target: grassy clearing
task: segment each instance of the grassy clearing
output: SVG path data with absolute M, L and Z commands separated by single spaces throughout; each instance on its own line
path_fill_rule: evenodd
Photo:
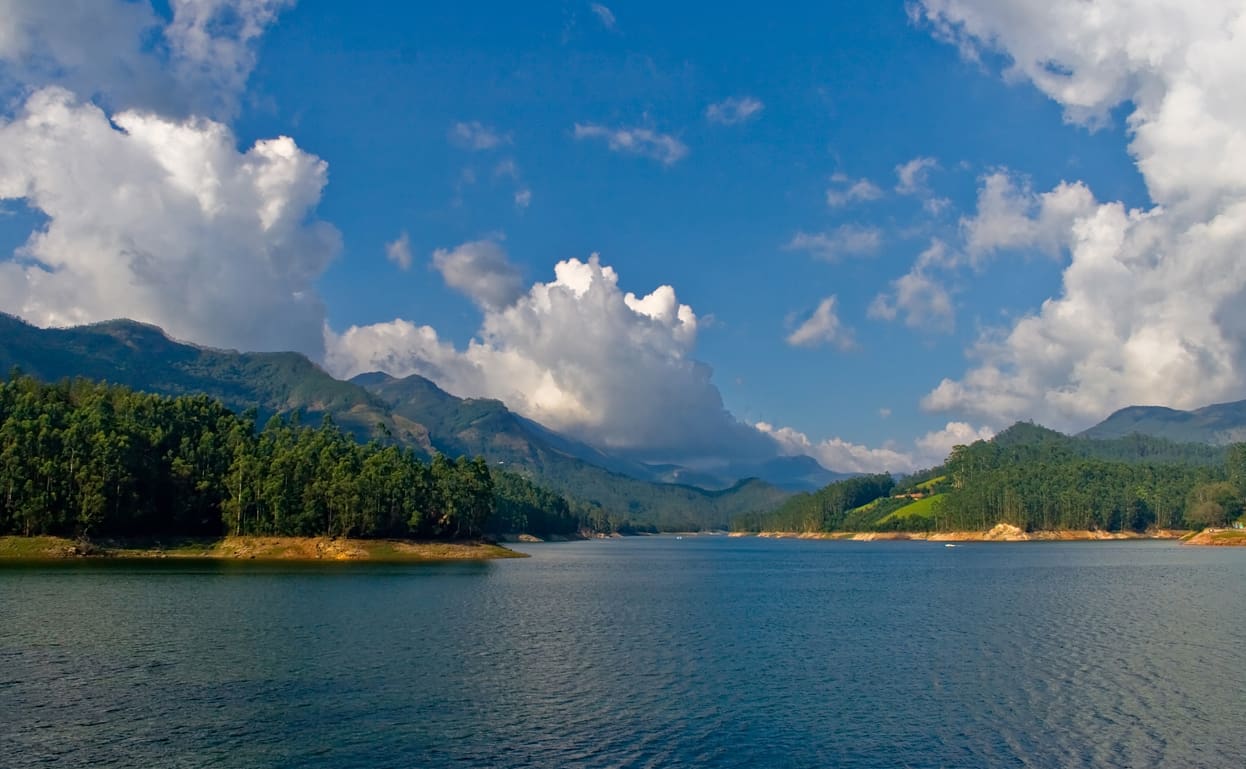
M 912 502 L 894 511 L 880 519 L 879 524 L 884 524 L 894 521 L 920 519 L 930 519 L 934 517 L 934 506 L 937 500 L 942 498 L 944 494 L 936 494 Z
M 934 486 L 942 482 L 946 479 L 946 476 L 937 476 L 914 486 L 917 491 L 930 492 L 933 490 Z
M 72 540 L 57 537 L 43 536 L 28 537 L 16 536 L 2 536 L 0 540 L 0 558 L 31 559 L 42 559 L 66 557 L 70 554 L 76 543 Z

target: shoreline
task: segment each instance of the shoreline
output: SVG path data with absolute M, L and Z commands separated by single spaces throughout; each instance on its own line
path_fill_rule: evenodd
M 169 559 L 276 561 L 329 561 L 430 562 L 524 558 L 528 555 L 502 546 L 475 540 L 450 542 L 389 539 L 335 539 L 327 537 L 293 537 L 231 536 L 220 538 L 188 538 L 116 540 L 103 540 L 87 545 L 65 538 L 46 536 L 1 536 L 0 541 L 0 561 L 18 560 Z
M 1050 530 L 1026 532 L 1018 527 L 1006 524 L 1000 524 L 986 531 L 884 532 L 786 532 L 766 531 L 754 533 L 733 532 L 730 536 L 756 536 L 762 538 L 836 540 L 865 542 L 874 541 L 922 541 L 951 543 L 966 542 L 1025 542 L 1146 540 L 1181 541 L 1185 544 L 1199 545 L 1214 544 L 1199 539 L 1205 532 L 1163 529 L 1146 532 L 1112 532 L 1097 530 Z M 1246 531 L 1239 541 L 1227 541 L 1224 537 L 1214 543 L 1218 545 L 1246 544 Z

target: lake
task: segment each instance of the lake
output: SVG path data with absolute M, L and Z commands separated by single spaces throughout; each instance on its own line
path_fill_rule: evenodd
M 783 541 L 705 536 L 520 545 L 532 559 L 432 565 L 284 564 L 160 561 L 0 565 L 0 763 L 7 767 L 649 767 L 1241 767 L 1246 756 L 1246 549 L 1191 548 L 1164 542 L 965 544 L 950 549 L 936 543 Z

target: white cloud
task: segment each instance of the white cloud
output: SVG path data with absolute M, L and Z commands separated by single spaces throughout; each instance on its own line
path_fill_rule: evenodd
M 952 205 L 949 199 L 936 196 L 929 187 L 929 178 L 930 172 L 939 168 L 938 162 L 935 158 L 918 156 L 905 163 L 896 166 L 897 184 L 894 190 L 901 195 L 914 196 L 920 199 L 925 210 L 932 215 L 937 215 Z
M 853 349 L 856 345 L 852 330 L 841 323 L 836 311 L 836 297 L 832 295 L 821 301 L 813 313 L 786 338 L 788 345 L 812 347 L 824 344 L 832 345 L 842 350 Z
M 511 142 L 510 137 L 478 121 L 455 122 L 449 130 L 448 135 L 450 142 L 462 148 L 474 151 L 482 151 L 491 150 Z
M 513 304 L 523 293 L 522 281 L 518 270 L 512 265 L 498 242 L 494 240 L 481 240 L 463 244 L 453 249 L 437 249 L 433 255 L 433 265 L 442 275 L 447 284 L 470 298 L 484 309 L 500 310 Z
M 789 427 L 778 427 L 762 422 L 755 425 L 758 430 L 772 437 L 787 455 L 810 455 L 826 468 L 839 472 L 877 473 L 882 472 L 907 473 L 941 464 L 953 446 L 990 438 L 994 432 L 986 427 L 976 429 L 964 422 L 949 422 L 943 429 L 925 434 L 914 441 L 912 448 L 905 450 L 891 443 L 878 447 L 855 444 L 836 437 L 814 442 L 804 433 Z
M 385 244 L 385 250 L 386 258 L 397 266 L 402 270 L 409 270 L 412 264 L 413 260 L 408 233 L 404 231 L 398 238 L 391 242 Z
M 611 151 L 642 156 L 657 160 L 667 166 L 672 166 L 688 154 L 688 147 L 672 135 L 660 133 L 647 128 L 608 127 L 598 124 L 587 124 L 575 123 L 574 128 L 574 136 L 577 140 L 590 139 L 604 139 Z
M 160 325 L 175 336 L 207 344 L 259 350 L 292 348 L 318 356 L 324 311 L 313 284 L 341 247 L 337 230 L 311 216 L 327 178 L 327 165 L 285 137 L 260 141 L 241 154 L 227 126 L 200 118 L 173 120 L 148 113 L 124 110 L 111 116 L 55 87 L 34 92 L 14 119 L 0 123 L 0 199 L 21 200 L 48 216 L 45 226 L 32 234 L 14 261 L 0 262 L 0 307 L 39 325 L 67 325 L 126 316 Z
M 895 170 L 897 179 L 896 191 L 902 195 L 924 195 L 929 194 L 928 178 L 930 171 L 938 168 L 938 162 L 934 158 L 918 156 L 907 162 L 896 166 Z
M 644 297 L 620 290 L 617 273 L 594 256 L 584 262 L 573 258 L 556 264 L 554 280 L 536 284 L 507 307 L 498 302 L 486 307 L 478 335 L 461 351 L 439 338 L 436 331 L 403 320 L 349 329 L 341 335 L 327 332 L 327 366 L 341 376 L 380 369 L 395 375 L 422 373 L 460 396 L 500 398 L 519 413 L 594 444 L 655 459 L 675 460 L 711 456 L 774 456 L 771 440 L 735 420 L 725 409 L 708 367 L 692 357 L 699 321 L 691 307 L 680 303 L 672 286 L 660 286 Z
M 232 117 L 237 111 L 237 100 L 255 64 L 255 41 L 291 0 L 172 0 L 172 21 L 166 25 L 147 3 L 116 0 L 1 0 L 0 5 L 0 60 L 8 65 L 7 75 L 24 88 L 61 86 L 86 97 L 100 96 L 109 107 L 138 109 L 181 117 L 194 113 L 220 119 Z
M 590 9 L 606 29 L 611 30 L 615 29 L 616 25 L 616 18 L 613 12 L 608 7 L 603 4 L 594 2 L 590 4 Z
M 759 116 L 764 107 L 764 103 L 753 97 L 746 96 L 742 97 L 730 97 L 720 102 L 709 105 L 705 111 L 706 117 L 710 122 L 722 125 L 735 125 L 754 119 Z
M 936 268 L 953 266 L 954 260 L 943 241 L 935 240 L 919 256 L 908 273 L 891 282 L 890 291 L 881 293 L 875 297 L 867 311 L 868 317 L 889 321 L 894 320 L 903 312 L 906 326 L 925 331 L 950 332 L 954 326 L 955 309 L 949 292 L 934 274 Z
M 521 210 L 528 208 L 532 200 L 532 191 L 528 188 L 524 187 L 519 189 L 514 192 L 513 198 L 515 206 Z
M 967 51 L 1000 50 L 1010 61 L 1006 76 L 1028 80 L 1063 107 L 1067 120 L 1095 126 L 1107 121 L 1114 106 L 1129 103 L 1130 150 L 1155 205 L 1149 210 L 1128 210 L 1118 201 L 1095 205 L 1082 184 L 1047 193 L 1077 204 L 1066 209 L 1065 232 L 1044 235 L 1068 246 L 1070 257 L 1059 293 L 1007 328 L 988 330 L 972 349 L 973 366 L 959 379 L 945 379 L 922 402 L 928 408 L 978 415 L 996 423 L 1029 417 L 1061 429 L 1081 429 L 1128 403 L 1158 403 L 1185 408 L 1246 397 L 1246 262 L 1241 257 L 1246 251 L 1246 102 L 1232 97 L 1246 77 L 1246 16 L 1238 3 L 1168 1 L 1145 4 L 950 0 L 926 0 L 918 13 L 941 35 Z M 1043 203 L 1027 206 L 1025 232 L 1044 231 Z M 983 243 L 999 244 L 1001 237 L 982 236 Z
M 839 208 L 856 202 L 877 200 L 883 196 L 883 191 L 876 185 L 868 179 L 853 180 L 842 174 L 838 173 L 832 176 L 832 186 L 826 191 L 826 199 L 827 205 L 833 208 Z
M 1054 257 L 1069 245 L 1073 221 L 1092 212 L 1095 205 L 1094 196 L 1083 183 L 1062 183 L 1050 192 L 1035 195 L 1027 180 L 1018 180 L 1002 170 L 984 176 L 979 190 L 976 215 L 960 221 L 968 255 L 975 264 L 985 257 L 999 250 L 1012 249 L 1038 249 Z
M 845 256 L 862 256 L 875 253 L 882 244 L 882 233 L 877 227 L 846 224 L 838 227 L 830 232 L 818 233 L 797 232 L 784 247 L 788 250 L 803 251 L 823 261 L 834 262 Z

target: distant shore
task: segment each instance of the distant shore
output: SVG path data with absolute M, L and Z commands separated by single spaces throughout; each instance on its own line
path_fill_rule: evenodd
M 1199 533 L 1181 530 L 1157 530 L 1140 533 L 1136 532 L 1113 532 L 1098 530 L 1056 530 L 1027 532 L 1018 527 L 1007 524 L 999 524 L 987 531 L 913 532 L 761 532 L 754 535 L 735 533 L 731 536 L 757 536 L 765 538 L 786 538 L 861 541 L 885 541 L 978 542 L 1074 541 L 1151 540 L 1184 540 L 1189 544 L 1237 544 L 1246 545 L 1246 531 L 1239 532 L 1245 536 L 1238 538 L 1222 538 L 1214 542 L 1199 539 L 1207 532 Z
M 83 543 L 64 538 L 43 536 L 32 537 L 0 536 L 0 560 L 45 560 L 75 558 L 157 559 L 164 558 L 272 561 L 348 561 L 417 562 L 475 560 L 527 557 L 523 554 L 498 545 L 478 541 L 432 542 L 386 539 L 336 539 L 325 537 L 228 537 L 216 539 L 117 540 Z

